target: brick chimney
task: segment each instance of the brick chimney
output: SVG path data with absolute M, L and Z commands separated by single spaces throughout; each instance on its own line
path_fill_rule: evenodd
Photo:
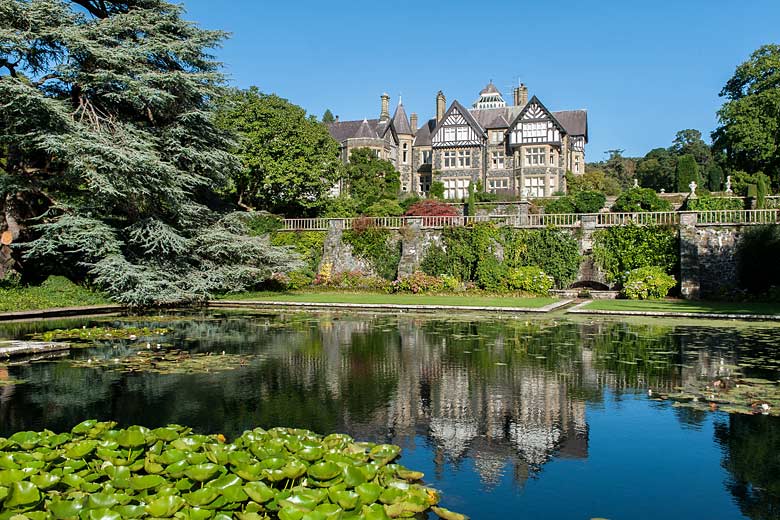
M 436 118 L 437 124 L 443 118 L 446 111 L 446 98 L 442 91 L 440 90 L 437 95 L 436 102 Z
M 413 135 L 415 135 L 418 129 L 418 116 L 415 112 L 410 115 L 410 123 Z
M 520 100 L 521 102 L 521 91 L 520 87 L 515 87 L 513 90 L 513 102 L 514 106 L 519 106 L 521 105 Z
M 528 103 L 528 88 L 522 82 L 519 88 L 520 94 L 520 105 L 524 105 Z
M 389 110 L 389 106 L 390 96 L 386 93 L 381 94 L 381 112 L 379 117 L 380 121 L 386 121 L 390 119 Z

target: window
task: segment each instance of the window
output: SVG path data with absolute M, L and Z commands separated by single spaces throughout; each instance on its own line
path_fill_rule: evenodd
M 491 134 L 491 143 L 494 144 L 500 144 L 502 143 L 504 139 L 504 135 L 503 131 L 492 131 Z
M 493 193 L 500 190 L 509 190 L 509 178 L 497 178 L 495 179 L 488 179 L 488 192 Z
M 432 177 L 429 173 L 428 175 L 421 175 L 419 179 L 419 190 L 421 194 L 427 195 L 430 191 L 432 181 Z
M 525 191 L 528 196 L 533 197 L 544 197 L 544 178 L 534 177 L 525 177 Z
M 421 164 L 431 164 L 431 157 L 432 153 L 431 150 L 422 150 L 421 153 Z
M 543 139 L 547 137 L 547 122 L 535 122 L 533 123 L 523 123 L 522 128 L 524 138 L 541 138 Z
M 445 142 L 451 142 L 456 140 L 456 131 L 454 127 L 445 127 L 444 130 L 444 138 Z
M 491 152 L 491 160 L 492 168 L 497 169 L 503 169 L 505 164 L 505 155 L 501 152 Z
M 463 168 L 471 168 L 471 150 L 461 150 L 457 152 L 458 167 Z
M 555 166 L 556 164 L 554 151 L 551 149 L 549 153 L 549 165 L 551 166 Z
M 374 155 L 377 159 L 380 159 L 380 150 L 376 149 L 372 149 L 372 151 Z
M 444 195 L 446 199 L 462 199 L 468 196 L 468 188 L 470 184 L 470 180 L 465 178 L 458 178 L 454 179 L 444 179 L 443 182 L 445 187 L 445 191 Z
M 468 127 L 462 126 L 456 127 L 457 129 L 457 141 L 468 141 L 469 139 L 469 131 Z
M 525 153 L 525 162 L 526 166 L 544 166 L 545 162 L 546 150 L 542 147 L 532 147 L 530 148 L 526 148 Z
M 452 168 L 456 168 L 456 151 L 444 151 L 443 154 L 443 168 L 446 169 Z
M 402 163 L 404 164 L 408 164 L 408 143 L 404 143 L 402 149 Z
M 577 157 L 575 157 L 574 169 L 574 173 L 580 173 L 580 163 L 578 155 Z

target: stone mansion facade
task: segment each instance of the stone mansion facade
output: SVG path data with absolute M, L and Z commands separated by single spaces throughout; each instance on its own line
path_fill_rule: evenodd
M 491 81 L 481 92 L 469 110 L 455 100 L 447 107 L 445 95 L 439 90 L 436 99 L 436 117 L 418 126 L 418 116 L 413 112 L 409 118 L 401 101 L 391 118 L 389 111 L 389 94 L 381 95 L 381 112 L 379 118 L 336 122 L 327 125 L 331 134 L 341 145 L 342 160 L 346 163 L 352 150 L 363 147 L 373 150 L 377 157 L 391 161 L 401 174 L 402 191 L 426 196 L 433 181 L 443 182 L 447 199 L 460 199 L 467 196 L 469 184 L 479 182 L 489 192 L 542 197 L 566 191 L 565 174 L 568 170 L 577 175 L 584 173 L 585 161 L 585 146 L 588 141 L 587 110 L 578 110 L 550 112 L 535 95 L 529 101 L 527 86 L 521 85 L 513 90 L 513 105 L 508 105 Z

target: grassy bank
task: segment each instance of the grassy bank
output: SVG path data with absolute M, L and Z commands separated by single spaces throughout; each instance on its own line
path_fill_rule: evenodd
M 584 310 L 658 312 L 718 314 L 754 314 L 765 315 L 780 314 L 780 303 L 746 302 L 717 302 L 674 300 L 596 300 L 581 309 Z
M 112 302 L 106 297 L 99 293 L 75 284 L 64 277 L 51 277 L 38 286 L 28 286 L 6 289 L 0 289 L 0 312 L 7 312 L 53 308 L 74 307 L 111 304 Z
M 466 306 L 539 308 L 555 303 L 559 299 L 548 297 L 529 297 L 465 295 L 425 295 L 403 294 L 329 292 L 301 292 L 255 292 L 224 296 L 220 298 L 224 300 L 263 301 L 305 303 L 338 303 L 361 304 L 429 305 Z

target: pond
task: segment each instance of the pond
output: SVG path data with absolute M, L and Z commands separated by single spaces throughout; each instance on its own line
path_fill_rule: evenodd
M 0 437 L 22 430 L 66 431 L 87 417 L 155 427 L 171 423 L 187 424 L 202 433 L 222 433 L 230 439 L 253 427 L 291 426 L 323 433 L 344 432 L 360 440 L 395 443 L 403 447 L 402 465 L 425 472 L 425 483 L 443 491 L 442 505 L 477 519 L 511 516 L 521 518 L 759 518 L 780 518 L 780 417 L 729 413 L 701 406 L 688 407 L 651 397 L 702 380 L 711 380 L 736 373 L 776 381 L 780 379 L 780 339 L 773 325 L 702 322 L 630 322 L 529 317 L 500 319 L 474 316 L 388 315 L 375 314 L 206 312 L 196 315 L 93 319 L 2 325 L 0 337 L 24 339 L 30 334 L 58 328 L 105 327 L 149 327 L 148 336 L 87 341 L 64 357 L 29 364 L 0 366 Z M 171 352 L 158 363 L 127 363 L 138 351 Z

